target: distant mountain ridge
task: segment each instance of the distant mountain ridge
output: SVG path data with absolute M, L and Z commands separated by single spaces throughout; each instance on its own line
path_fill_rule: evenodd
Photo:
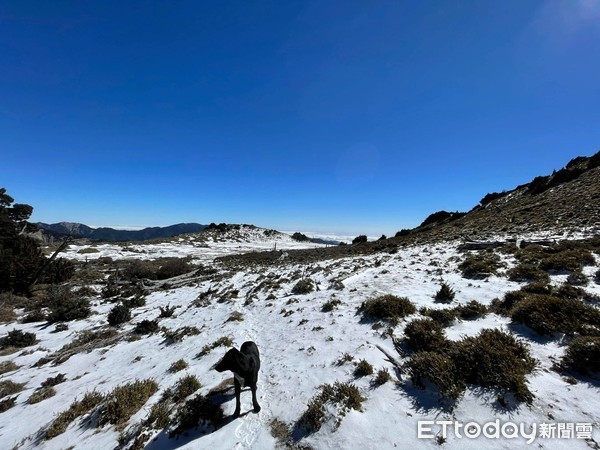
M 56 238 L 68 236 L 72 236 L 76 238 L 83 238 L 95 241 L 142 241 L 160 238 L 168 238 L 182 234 L 199 232 L 205 229 L 207 225 L 203 225 L 196 223 L 181 223 L 165 227 L 148 227 L 141 230 L 120 230 L 108 227 L 93 228 L 81 223 L 63 222 L 52 224 L 48 224 L 40 222 L 35 224 L 45 233 Z

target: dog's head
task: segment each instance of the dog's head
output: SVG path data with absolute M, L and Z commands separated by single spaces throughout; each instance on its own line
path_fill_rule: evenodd
M 239 350 L 232 348 L 225 355 L 213 368 L 219 372 L 222 372 L 227 370 L 234 371 L 240 367 L 242 363 L 243 356 Z

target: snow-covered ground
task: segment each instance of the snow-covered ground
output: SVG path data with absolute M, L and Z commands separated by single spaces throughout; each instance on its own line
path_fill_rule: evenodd
M 303 438 L 299 443 L 317 449 L 388 449 L 441 448 L 455 449 L 512 448 L 580 449 L 599 448 L 600 396 L 599 386 L 584 381 L 571 385 L 550 367 L 562 355 L 565 347 L 560 339 L 527 339 L 532 353 L 539 361 L 539 368 L 527 378 L 535 399 L 532 405 L 506 410 L 497 407 L 495 394 L 471 387 L 452 412 L 443 409 L 429 391 L 416 390 L 408 380 L 398 378 L 382 349 L 399 359 L 385 327 L 377 329 L 361 321 L 356 309 L 363 301 L 385 293 L 409 298 L 418 307 L 440 308 L 433 298 L 442 278 L 456 290 L 454 305 L 476 300 L 486 305 L 521 285 L 498 275 L 479 282 L 462 278 L 457 268 L 461 258 L 456 242 L 410 247 L 391 253 L 318 262 L 314 264 L 254 268 L 203 281 L 191 279 L 184 287 L 151 293 L 146 299 L 146 306 L 133 309 L 133 319 L 119 330 L 129 332 L 140 320 L 157 318 L 160 306 L 177 306 L 174 317 L 160 319 L 160 325 L 172 329 L 195 325 L 201 333 L 169 345 L 160 333 L 75 355 L 62 364 L 33 367 L 38 360 L 73 340 L 79 330 L 98 328 L 106 324 L 106 315 L 113 305 L 94 299 L 94 314 L 87 319 L 70 323 L 67 331 L 54 332 L 54 327 L 41 324 L 0 324 L 0 336 L 14 328 L 35 333 L 40 342 L 36 346 L 0 358 L 0 362 L 13 361 L 21 367 L 0 377 L 26 384 L 14 407 L 0 414 L 0 448 L 91 449 L 117 448 L 119 433 L 113 426 L 90 427 L 80 418 L 74 421 L 65 433 L 46 441 L 35 437 L 60 412 L 92 389 L 106 394 L 115 387 L 137 379 L 154 378 L 160 389 L 129 422 L 130 427 L 142 421 L 166 389 L 187 373 L 196 375 L 203 385 L 198 393 L 206 394 L 231 376 L 211 369 L 227 350 L 220 346 L 201 358 L 197 356 L 202 348 L 227 335 L 238 347 L 246 340 L 256 341 L 261 353 L 262 366 L 258 382 L 259 414 L 248 413 L 207 434 L 192 429 L 187 436 L 169 439 L 166 431 L 155 431 L 147 449 L 271 449 L 279 445 L 269 429 L 273 418 L 291 426 L 297 421 L 320 386 L 338 381 L 355 383 L 365 398 L 361 411 L 350 410 L 337 428 L 331 419 L 319 431 Z M 496 421 L 528 424 L 593 423 L 593 440 L 538 438 L 529 446 L 524 438 L 459 438 L 450 432 L 444 444 L 433 438 L 418 439 L 418 421 L 454 420 L 481 424 Z M 85 247 L 71 246 L 67 256 L 77 260 L 107 256 L 115 258 L 150 258 L 191 255 L 203 261 L 232 252 L 272 249 L 273 240 L 255 238 L 240 242 L 197 243 L 184 237 L 174 243 L 129 245 L 129 250 L 113 244 L 94 245 L 98 253 L 79 253 Z M 460 321 L 445 329 L 449 340 L 474 335 L 486 327 L 514 332 L 507 318 L 490 313 L 480 320 Z M 365 358 L 375 369 L 388 368 L 393 380 L 375 388 L 371 376 L 355 378 L 353 363 L 335 364 L 347 352 L 355 362 Z M 68 380 L 56 386 L 57 395 L 36 404 L 27 404 L 27 399 L 44 380 L 63 372 Z M 292 295 L 291 290 L 302 274 L 311 278 L 319 289 L 308 294 Z M 177 374 L 168 372 L 171 363 L 183 358 L 190 366 Z M 307 247 L 284 237 L 277 241 L 277 249 Z M 242 392 L 242 414 L 251 410 L 250 392 Z M 336 299 L 341 302 L 332 312 L 322 312 L 323 303 Z M 417 313 L 393 327 L 394 336 L 402 336 L 403 328 Z M 234 398 L 222 404 L 226 417 L 234 412 Z M 600 295 L 600 286 L 591 282 L 586 291 Z M 201 294 L 210 291 L 202 305 L 191 305 Z M 331 280 L 343 281 L 343 290 L 332 289 Z M 233 311 L 243 315 L 242 321 L 228 321 Z M 596 267 L 585 268 L 589 276 L 598 269 L 598 254 Z M 553 282 L 563 281 L 558 275 Z

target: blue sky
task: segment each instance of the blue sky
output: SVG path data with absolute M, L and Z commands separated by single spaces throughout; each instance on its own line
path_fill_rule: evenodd
M 407 1 L 160 1 L 38 2 L 18 0 L 0 3 L 0 182 L 17 201 L 35 206 L 33 220 L 51 222 L 65 220 L 97 225 L 166 225 L 179 222 L 251 223 L 280 229 L 375 235 L 418 225 L 427 215 L 438 210 L 470 210 L 486 193 L 510 188 L 565 165 L 572 157 L 592 154 L 600 149 L 600 0 Z

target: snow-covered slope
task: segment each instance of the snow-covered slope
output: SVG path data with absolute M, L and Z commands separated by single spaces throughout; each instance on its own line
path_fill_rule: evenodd
M 318 432 L 302 437 L 296 444 L 317 449 L 337 449 L 440 448 L 456 449 L 505 448 L 599 448 L 600 394 L 597 385 L 582 381 L 572 386 L 550 367 L 565 351 L 560 338 L 546 339 L 531 336 L 527 341 L 540 366 L 527 380 L 536 400 L 532 404 L 504 410 L 497 407 L 494 393 L 471 387 L 453 410 L 444 410 L 430 392 L 415 389 L 407 379 L 399 379 L 385 353 L 398 357 L 387 328 L 374 329 L 370 323 L 362 323 L 356 311 L 363 301 L 387 293 L 409 298 L 418 307 L 440 308 L 433 298 L 442 278 L 456 290 L 456 305 L 475 299 L 485 305 L 520 285 L 498 275 L 479 282 L 462 278 L 457 268 L 459 260 L 458 241 L 434 246 L 412 246 L 393 253 L 325 261 L 310 265 L 285 265 L 228 272 L 223 269 L 212 278 L 186 278 L 181 288 L 153 292 L 146 297 L 146 305 L 133 309 L 133 319 L 118 329 L 123 338 L 110 345 L 74 355 L 61 364 L 35 364 L 73 340 L 81 330 L 97 330 L 106 325 L 106 317 L 113 305 L 94 298 L 94 314 L 87 319 L 69 323 L 69 330 L 56 332 L 44 323 L 0 324 L 0 336 L 14 328 L 35 333 L 40 344 L 0 358 L 0 362 L 13 361 L 21 368 L 1 375 L 1 379 L 26 384 L 13 407 L 0 414 L 1 448 L 101 449 L 118 447 L 119 431 L 112 425 L 97 426 L 86 416 L 75 419 L 64 433 L 46 441 L 40 434 L 58 413 L 67 409 L 73 401 L 94 390 L 104 393 L 133 380 L 153 378 L 160 388 L 126 424 L 125 433 L 143 421 L 164 392 L 185 374 L 193 374 L 203 383 L 198 393 L 206 394 L 221 387 L 230 376 L 210 369 L 227 350 L 220 346 L 199 357 L 201 350 L 223 337 L 229 337 L 237 347 L 249 339 L 259 344 L 262 362 L 257 393 L 262 409 L 257 415 L 251 412 L 250 392 L 242 392 L 242 417 L 227 421 L 217 430 L 193 430 L 177 439 L 168 437 L 168 430 L 154 430 L 146 448 L 268 449 L 283 445 L 272 435 L 271 426 L 275 420 L 293 427 L 320 386 L 338 381 L 354 383 L 365 398 L 361 411 L 350 410 L 338 424 L 329 419 Z M 594 423 L 593 441 L 580 439 L 536 439 L 535 444 L 527 445 L 524 439 L 459 439 L 451 433 L 446 442 L 416 438 L 419 420 L 448 420 L 475 421 L 481 424 L 498 419 L 518 423 L 568 422 Z M 96 253 L 80 253 L 86 247 L 72 246 L 67 256 L 77 260 L 107 256 L 115 258 L 149 258 L 190 255 L 204 261 L 229 252 L 271 249 L 277 241 L 277 249 L 305 246 L 283 236 L 269 238 L 259 232 L 237 242 L 198 242 L 188 236 L 166 244 L 131 245 L 127 249 L 114 245 L 96 245 Z M 157 319 L 160 307 L 176 307 L 174 316 L 160 319 L 160 326 L 173 330 L 194 326 L 201 332 L 170 344 L 160 332 L 134 339 L 130 333 L 139 321 Z M 474 335 L 484 328 L 499 328 L 511 332 L 520 331 L 508 326 L 509 319 L 491 313 L 478 320 L 456 322 L 445 330 L 449 340 Z M 365 359 L 377 369 L 388 368 L 393 380 L 375 388 L 372 376 L 355 377 L 353 362 L 338 363 L 346 353 L 356 362 Z M 43 381 L 63 372 L 68 380 L 55 386 L 56 395 L 32 405 L 27 400 Z M 308 277 L 317 285 L 317 291 L 295 295 L 291 291 L 300 277 Z M 233 413 L 235 403 L 231 389 L 221 396 L 225 417 Z M 190 365 L 182 371 L 172 374 L 168 367 L 181 358 Z M 416 313 L 393 327 L 393 334 L 400 337 L 407 322 L 420 315 Z M 332 311 L 322 312 L 324 303 L 334 300 L 341 302 Z M 592 282 L 586 289 L 593 294 L 600 294 L 600 286 Z M 563 283 L 565 275 L 554 275 L 552 283 Z M 584 269 L 589 276 L 598 269 L 598 265 Z M 503 256 L 508 264 L 513 264 L 509 256 Z

